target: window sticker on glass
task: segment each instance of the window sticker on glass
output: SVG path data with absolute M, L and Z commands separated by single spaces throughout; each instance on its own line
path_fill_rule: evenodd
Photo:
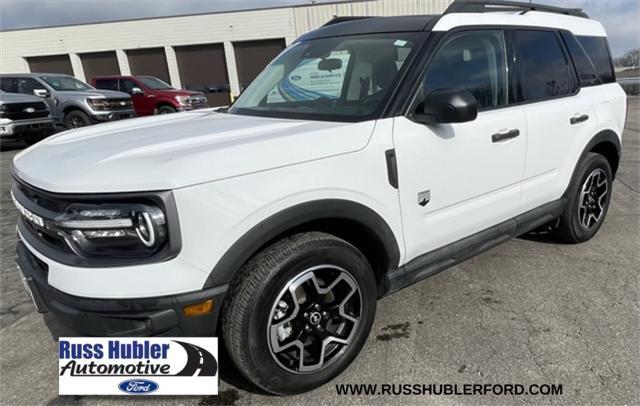
M 298 66 L 294 69 L 276 86 L 269 93 L 267 99 L 267 103 L 274 103 L 286 101 L 295 101 L 314 100 L 320 98 L 325 98 L 334 99 L 340 97 L 344 80 L 344 76 L 350 59 L 350 52 L 346 50 L 332 51 L 326 58 L 303 59 Z

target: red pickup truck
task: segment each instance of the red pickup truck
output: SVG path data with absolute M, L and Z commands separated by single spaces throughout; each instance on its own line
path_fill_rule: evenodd
M 99 76 L 92 79 L 91 84 L 98 89 L 113 90 L 129 93 L 132 99 L 134 107 L 138 116 L 143 116 L 157 114 L 167 114 L 182 111 L 208 107 L 207 98 L 203 93 L 193 91 L 176 89 L 156 77 L 139 75 L 140 76 Z

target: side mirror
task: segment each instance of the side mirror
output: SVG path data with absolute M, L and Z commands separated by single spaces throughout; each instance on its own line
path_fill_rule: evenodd
M 461 89 L 440 89 L 429 93 L 423 102 L 419 104 L 412 118 L 414 121 L 425 124 L 460 123 L 472 121 L 477 117 L 478 109 L 477 101 L 473 95 L 467 90 Z
M 43 98 L 45 98 L 49 96 L 49 92 L 45 89 L 34 89 L 33 92 L 34 95 Z
M 318 63 L 317 68 L 318 70 L 323 71 L 328 71 L 339 70 L 342 66 L 342 60 L 337 58 L 329 58 L 327 59 L 323 59 Z
M 131 90 L 131 94 L 134 95 L 140 95 L 144 94 L 143 90 L 141 88 L 137 87 L 133 87 Z

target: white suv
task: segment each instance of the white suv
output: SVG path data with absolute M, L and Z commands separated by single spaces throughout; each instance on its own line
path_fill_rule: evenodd
M 626 96 L 615 80 L 603 26 L 580 11 L 519 3 L 457 1 L 441 16 L 339 19 L 299 38 L 273 61 L 225 114 L 206 110 L 131 120 L 60 133 L 15 157 L 13 196 L 22 215 L 18 225 L 18 263 L 39 311 L 49 311 L 82 335 L 219 335 L 238 369 L 254 384 L 274 394 L 305 392 L 334 378 L 355 358 L 370 332 L 378 298 L 423 279 L 506 240 L 553 221 L 559 238 L 576 243 L 591 239 L 604 221 L 619 160 L 626 107 Z

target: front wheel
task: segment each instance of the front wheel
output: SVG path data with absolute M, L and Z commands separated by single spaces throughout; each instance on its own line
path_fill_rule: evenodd
M 167 114 L 171 114 L 176 112 L 177 111 L 174 107 L 166 105 L 165 105 L 158 107 L 156 110 L 156 114 L 160 115 Z
M 66 114 L 64 119 L 64 123 L 67 129 L 71 129 L 83 127 L 88 126 L 92 124 L 90 119 L 88 115 L 82 111 L 78 110 L 73 110 Z
M 310 232 L 295 235 L 282 239 L 259 253 L 245 265 L 227 293 L 227 301 L 224 306 L 222 326 L 224 341 L 231 357 L 242 374 L 255 385 L 271 393 L 283 395 L 305 392 L 324 384 L 342 372 L 360 351 L 370 331 L 375 315 L 377 291 L 374 275 L 367 260 L 357 249 L 345 241 L 326 233 Z
M 556 232 L 558 237 L 566 242 L 573 243 L 579 243 L 591 239 L 597 232 L 601 226 L 607 213 L 612 193 L 612 171 L 608 160 L 602 155 L 595 153 L 588 153 L 578 165 L 568 190 L 568 204 L 560 219 Z

